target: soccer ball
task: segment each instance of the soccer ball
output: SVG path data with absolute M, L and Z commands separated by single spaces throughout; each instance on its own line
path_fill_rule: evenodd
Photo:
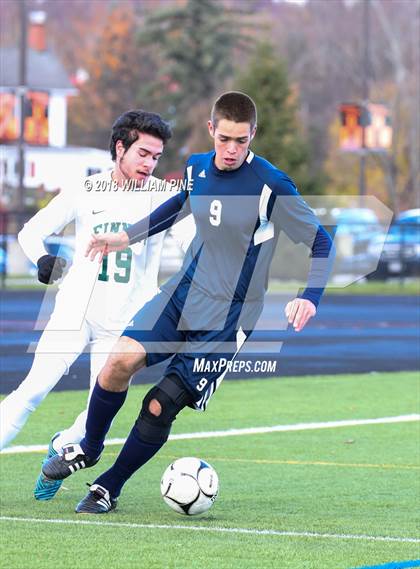
M 209 464 L 200 459 L 192 457 L 185 457 L 176 460 L 166 469 L 161 480 L 161 493 L 164 500 L 172 509 L 181 514 L 190 515 L 200 514 L 206 511 L 211 507 L 217 496 L 219 484 L 217 473 Z

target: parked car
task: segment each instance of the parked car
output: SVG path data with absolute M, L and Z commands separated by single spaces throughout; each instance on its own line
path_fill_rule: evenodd
M 373 236 L 381 231 L 378 218 L 375 212 L 368 208 L 346 208 L 344 209 L 339 209 L 335 216 L 337 228 L 336 236 L 347 235 L 351 236 L 353 243 L 353 253 L 363 252 L 371 241 Z
M 363 207 L 356 207 L 342 208 L 337 207 L 327 211 L 323 209 L 315 210 L 315 212 L 322 223 L 334 238 L 336 250 L 336 256 L 334 264 L 334 271 L 335 275 L 351 274 L 361 277 L 372 271 L 376 263 L 367 258 L 367 251 L 370 244 L 375 237 L 383 233 L 379 220 L 376 214 L 372 209 Z
M 357 207 L 347 208 L 339 208 L 337 207 L 328 212 L 315 210 L 322 224 L 331 227 L 332 231 L 336 236 L 339 247 L 342 256 L 350 256 L 360 253 L 365 252 L 374 235 L 381 233 L 379 219 L 373 209 Z
M 420 209 L 413 209 L 400 213 L 397 217 L 386 235 L 383 234 L 374 238 L 368 248 L 368 256 L 377 257 L 380 253 L 380 257 L 377 270 L 368 276 L 368 278 L 385 278 L 391 276 L 408 276 L 420 274 Z
M 6 252 L 4 248 L 0 246 L 0 274 L 4 274 L 6 272 L 7 260 L 7 256 Z
M 416 209 L 412 209 L 402 212 L 397 216 L 396 221 L 399 223 L 401 223 L 420 224 L 420 208 Z

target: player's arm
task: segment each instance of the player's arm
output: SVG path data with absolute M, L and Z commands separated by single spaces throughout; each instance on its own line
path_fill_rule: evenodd
M 331 271 L 334 258 L 334 249 L 332 240 L 311 209 L 302 198 L 291 180 L 287 179 L 282 179 L 277 187 L 274 221 L 295 243 L 304 243 L 311 248 L 311 264 L 307 281 L 307 285 L 303 293 L 286 305 L 285 313 L 289 323 L 293 325 L 296 331 L 301 331 L 307 323 L 315 314 Z
M 61 193 L 55 197 L 46 207 L 42 209 L 25 224 L 18 235 L 18 241 L 27 257 L 38 267 L 38 280 L 44 284 L 50 284 L 58 279 L 62 276 L 66 261 L 61 257 L 48 254 L 44 244 L 45 239 L 51 235 L 60 232 L 75 216 L 73 200 Z
M 190 214 L 190 211 L 187 192 L 181 192 L 168 200 L 158 207 L 148 216 L 133 225 L 125 231 L 117 233 L 108 233 L 92 235 L 85 254 L 93 260 L 99 254 L 99 259 L 111 252 L 122 250 L 130 245 L 145 239 L 170 228 L 171 226 Z
M 285 309 L 285 313 L 289 323 L 293 325 L 295 330 L 299 332 L 316 313 L 317 308 L 325 288 L 328 277 L 331 269 L 333 258 L 333 244 L 330 236 L 320 224 L 312 247 L 311 259 L 311 264 L 308 277 L 308 283 L 303 293 L 297 298 L 287 304 Z

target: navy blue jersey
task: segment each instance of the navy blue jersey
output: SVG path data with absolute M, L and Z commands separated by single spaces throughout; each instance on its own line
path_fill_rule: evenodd
M 186 164 L 186 177 L 190 184 L 191 191 L 182 192 L 167 202 L 145 219 L 134 225 L 127 231 L 131 244 L 165 229 L 181 218 L 192 213 L 196 224 L 196 234 L 186 254 L 181 272 L 173 279 L 174 287 L 181 277 L 190 281 L 192 286 L 214 299 L 250 301 L 263 299 L 266 288 L 270 265 L 280 232 L 284 231 L 296 244 L 302 242 L 312 249 L 313 257 L 328 258 L 332 240 L 322 228 L 312 211 L 299 194 L 293 181 L 283 172 L 264 159 L 250 152 L 240 168 L 230 171 L 221 171 L 214 164 L 215 151 L 204 154 L 192 155 Z M 317 306 L 326 279 L 315 278 L 302 296 L 311 299 Z

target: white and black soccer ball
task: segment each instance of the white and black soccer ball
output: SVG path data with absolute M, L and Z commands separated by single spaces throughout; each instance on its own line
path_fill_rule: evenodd
M 164 500 L 172 509 L 181 514 L 190 515 L 201 514 L 208 510 L 212 505 L 218 495 L 219 483 L 218 476 L 215 470 L 206 462 L 198 458 L 192 457 L 185 457 L 176 460 L 168 466 L 163 475 L 161 481 L 161 493 Z

